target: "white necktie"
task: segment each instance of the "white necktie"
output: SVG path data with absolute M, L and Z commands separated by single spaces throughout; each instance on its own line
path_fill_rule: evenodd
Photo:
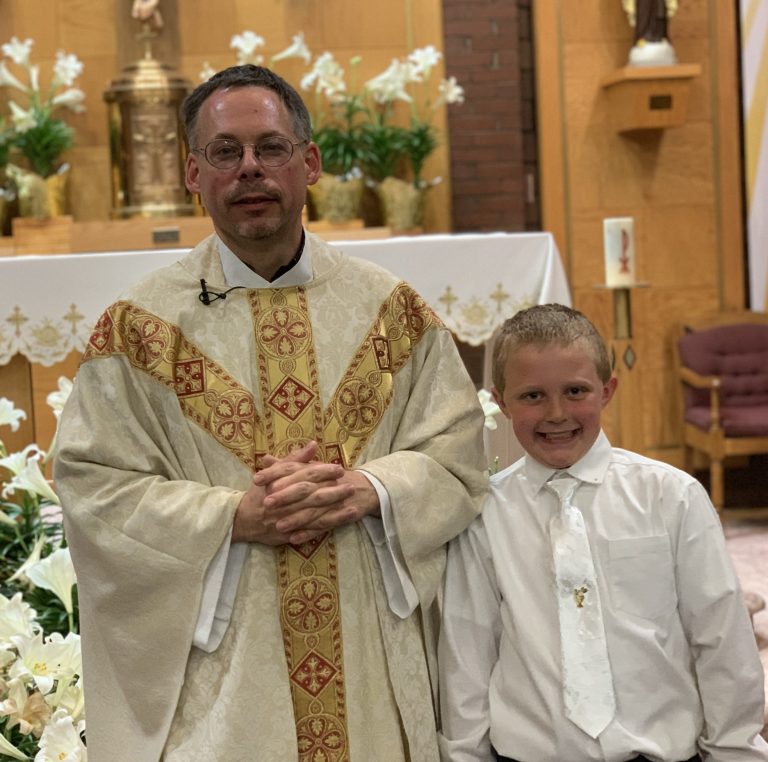
M 550 521 L 550 536 L 553 554 L 559 614 L 565 711 L 570 720 L 592 737 L 596 739 L 615 715 L 615 699 L 595 570 L 582 514 L 571 502 L 580 481 L 570 476 L 557 476 L 545 485 L 558 496 L 561 510 Z

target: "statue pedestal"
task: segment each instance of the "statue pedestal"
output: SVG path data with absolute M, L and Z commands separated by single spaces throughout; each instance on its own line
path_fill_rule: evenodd
M 612 122 L 616 130 L 623 133 L 641 130 L 658 129 L 682 125 L 687 119 L 690 84 L 693 78 L 701 74 L 701 66 L 697 64 L 680 64 L 675 66 L 657 67 L 623 67 L 603 79 L 601 84 L 607 95 Z

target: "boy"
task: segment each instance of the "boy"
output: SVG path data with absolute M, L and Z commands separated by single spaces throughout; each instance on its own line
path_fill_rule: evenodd
M 611 446 L 601 430 L 600 415 L 617 388 L 604 343 L 589 320 L 576 310 L 553 304 L 529 308 L 506 321 L 493 353 L 493 394 L 527 454 L 495 477 L 482 515 L 450 546 L 439 656 L 442 718 L 441 751 L 445 762 L 512 760 L 520 762 L 621 762 L 625 760 L 743 762 L 768 759 L 768 746 L 760 736 L 764 703 L 761 668 L 751 627 L 715 512 L 703 488 L 694 478 L 668 465 Z

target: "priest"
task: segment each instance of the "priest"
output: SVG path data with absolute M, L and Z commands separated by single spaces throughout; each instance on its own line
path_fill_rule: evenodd
M 434 694 L 433 616 L 447 541 L 473 520 L 486 485 L 480 404 L 449 333 L 413 288 L 380 267 L 343 255 L 301 227 L 306 190 L 321 174 L 321 161 L 304 104 L 291 86 L 265 68 L 248 65 L 223 70 L 191 93 L 182 108 L 189 144 L 185 184 L 201 197 L 216 230 L 184 259 L 150 276 L 106 309 L 93 331 L 62 420 L 54 474 L 79 583 L 89 757 L 94 762 L 183 762 L 206 760 L 438 762 Z

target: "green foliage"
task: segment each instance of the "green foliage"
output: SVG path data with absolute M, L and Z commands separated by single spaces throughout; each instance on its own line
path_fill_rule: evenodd
M 0 116 L 0 169 L 6 166 L 8 162 L 10 149 L 15 136 L 15 131 L 10 127 L 6 127 L 4 119 Z
M 15 145 L 27 160 L 31 169 L 42 177 L 47 177 L 54 174 L 58 166 L 61 154 L 73 144 L 74 136 L 74 130 L 62 120 L 53 118 L 42 110 L 36 112 L 37 124 L 33 127 L 18 134 L 15 140 Z
M 412 119 L 411 128 L 407 132 L 405 150 L 408 156 L 413 174 L 414 184 L 419 188 L 422 184 L 422 172 L 425 161 L 438 145 L 434 127 L 430 124 Z
M 361 140 L 360 128 L 355 126 L 349 128 L 333 125 L 329 125 L 315 130 L 313 138 L 321 150 L 324 171 L 336 175 L 346 175 L 359 166 L 359 160 Z
M 400 126 L 386 123 L 382 120 L 374 120 L 361 125 L 361 140 L 360 149 L 361 163 L 366 174 L 374 180 L 379 182 L 388 177 L 397 175 L 399 166 L 407 154 L 408 148 L 408 130 Z

